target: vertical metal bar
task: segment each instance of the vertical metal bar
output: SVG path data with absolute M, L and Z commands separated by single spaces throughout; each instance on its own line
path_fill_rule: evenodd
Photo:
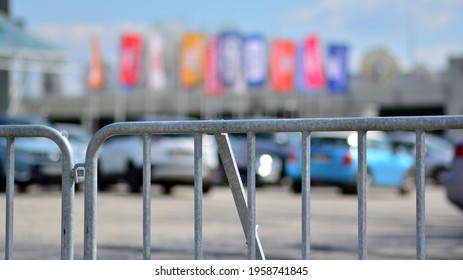
M 310 160 L 311 156 L 310 151 L 311 143 L 310 132 L 305 132 L 305 130 L 302 134 L 302 259 L 310 259 L 310 194 L 311 190 L 310 179 Z
M 14 208 L 14 153 L 14 138 L 8 136 L 7 141 L 6 173 L 6 233 L 5 256 L 5 260 L 11 260 L 13 257 L 13 230 Z
M 202 133 L 196 133 L 194 137 L 194 195 L 195 229 L 194 228 L 195 236 L 195 259 L 199 260 L 203 259 L 203 251 L 202 228 L 202 197 L 203 193 L 202 156 Z
M 255 154 L 256 150 L 255 143 L 256 137 L 254 132 L 248 132 L 247 135 L 247 198 L 248 208 L 247 231 L 248 253 L 248 257 L 251 261 L 256 259 L 256 222 L 255 189 L 255 185 L 256 163 Z
M 363 260 L 367 259 L 367 205 L 366 198 L 367 194 L 366 185 L 366 171 L 367 173 L 366 154 L 366 131 L 358 131 L 358 197 L 358 259 Z
M 144 134 L 143 137 L 143 260 L 151 260 L 151 136 Z
M 87 151 L 85 167 L 86 180 L 85 185 L 85 197 L 84 230 L 84 260 L 96 260 L 97 256 L 97 238 L 96 234 L 97 226 L 97 174 L 98 176 L 97 169 L 97 161 L 96 150 L 91 150 L 90 147 Z
M 416 251 L 416 258 L 423 261 L 426 257 L 425 242 L 425 167 L 424 163 L 425 155 L 425 135 L 424 131 L 416 131 L 416 180 L 417 184 L 416 195 L 416 234 L 417 238 Z
M 67 139 L 65 139 L 65 146 L 61 146 L 62 160 L 62 221 L 61 244 L 61 259 L 66 260 L 72 260 L 74 257 L 74 232 L 73 228 L 74 222 L 74 209 L 75 183 L 75 179 L 73 175 L 74 161 L 72 154 L 72 149 Z

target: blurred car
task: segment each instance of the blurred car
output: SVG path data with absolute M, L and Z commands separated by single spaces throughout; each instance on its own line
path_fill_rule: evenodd
M 194 184 L 194 139 L 193 135 L 183 134 L 173 134 L 159 137 L 155 139 L 152 148 L 152 181 L 162 185 L 165 193 L 169 193 L 174 185 L 181 184 Z M 214 137 L 210 135 L 203 135 L 202 160 L 203 192 L 207 193 L 213 185 L 217 184 L 220 178 L 219 169 L 219 163 L 217 147 Z
M 194 181 L 194 137 L 191 135 L 180 134 L 178 135 L 161 135 L 152 137 L 151 153 L 152 173 L 152 182 L 160 184 L 163 188 L 164 193 L 169 194 L 174 185 L 183 184 L 193 185 Z M 102 146 L 100 151 L 98 168 L 99 186 L 100 190 L 105 190 L 110 185 L 122 180 L 128 184 L 131 192 L 136 193 L 140 192 L 143 181 L 143 141 L 142 137 L 134 136 L 116 136 L 108 139 Z M 203 192 L 208 192 L 213 185 L 217 182 L 219 165 L 217 147 L 212 136 L 208 135 L 203 135 Z
M 357 194 L 358 147 L 358 140 L 356 132 L 313 132 L 311 135 L 311 153 L 310 166 L 311 182 L 314 184 L 333 184 L 339 186 L 344 194 Z M 396 188 L 402 193 L 408 193 L 414 186 L 414 158 L 405 152 L 395 152 L 385 133 L 377 131 L 370 131 L 367 135 L 367 185 L 376 186 L 386 186 Z M 291 187 L 294 192 L 301 192 L 302 162 L 302 150 L 300 146 L 293 150 L 287 160 L 286 167 L 286 174 L 292 180 Z
M 57 130 L 62 132 L 68 140 L 71 146 L 73 151 L 74 161 L 76 163 L 84 163 L 85 161 L 87 147 L 92 137 L 92 134 L 81 126 L 77 124 L 63 123 L 56 123 L 52 125 Z
M 443 179 L 453 160 L 454 152 L 454 144 L 441 137 L 427 133 L 425 136 L 425 145 L 426 149 L 425 160 L 425 171 L 426 177 L 430 178 L 437 184 L 442 184 Z M 416 151 L 416 132 L 400 131 L 396 131 L 394 132 L 389 132 L 388 137 L 392 143 L 395 149 L 400 149 L 402 148 L 415 157 Z
M 267 184 L 279 184 L 284 175 L 284 168 L 285 160 L 288 155 L 290 150 L 287 137 L 284 133 L 256 133 L 256 185 L 261 186 Z M 247 135 L 242 133 L 238 134 L 228 134 L 236 162 L 243 183 L 246 184 L 247 180 Z
M 463 211 L 463 141 L 461 141 L 455 145 L 454 154 L 454 159 L 447 172 L 443 180 L 443 183 L 446 189 L 446 194 L 449 201 L 454 205 L 458 207 Z
M 64 123 L 54 123 L 53 127 L 62 133 L 68 140 L 71 146 L 74 158 L 74 164 L 85 163 L 87 147 L 92 137 L 91 133 L 85 129 L 80 125 L 76 124 Z M 83 190 L 84 186 L 83 182 L 75 185 L 75 191 Z
M 157 183 L 161 185 L 164 193 L 169 194 L 175 185 L 183 184 L 194 185 L 194 137 L 190 134 L 172 134 L 170 135 L 160 135 L 152 136 L 151 146 L 152 182 Z M 130 192 L 136 193 L 141 191 L 143 180 L 143 141 L 142 137 L 136 136 L 115 136 L 109 138 L 102 146 L 100 150 L 99 161 L 98 165 L 99 189 L 106 190 L 110 184 L 116 183 L 120 181 L 125 181 L 129 186 Z M 216 144 L 212 135 L 203 135 L 203 192 L 207 193 L 213 185 L 217 184 L 220 177 L 218 153 Z M 132 119 L 132 121 L 169 121 L 178 120 L 178 118 L 167 116 L 146 116 L 142 118 Z
M 19 137 L 14 140 L 15 158 L 15 182 L 20 192 L 26 192 L 29 185 L 36 183 L 44 185 L 55 184 L 61 182 L 62 163 L 61 162 L 61 153 L 58 146 L 52 140 L 45 138 L 37 137 L 25 138 Z M 50 123 L 43 119 L 35 116 L 29 117 L 16 117 L 4 115 L 0 117 L 0 125 L 45 125 L 50 126 Z M 5 191 L 6 173 L 6 138 L 0 138 L 0 191 Z

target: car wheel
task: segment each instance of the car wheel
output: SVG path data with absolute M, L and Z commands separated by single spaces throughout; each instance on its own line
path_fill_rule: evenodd
M 134 164 L 130 164 L 128 170 L 128 172 L 126 180 L 128 185 L 129 185 L 129 189 L 131 193 L 140 193 L 141 191 L 141 187 L 143 183 L 143 170 L 134 166 L 132 165 Z
M 28 189 L 28 185 L 30 185 L 26 182 L 16 182 L 18 188 L 18 192 L 21 193 L 26 193 Z
M 172 190 L 174 185 L 171 183 L 163 183 L 162 186 L 162 193 L 165 195 L 170 195 L 172 194 Z
M 4 178 L 0 178 L 0 193 L 5 193 L 6 191 L 6 183 Z
M 341 187 L 342 194 L 347 195 L 356 195 L 358 193 L 357 186 L 357 181 L 354 182 L 356 183 L 343 185 Z
M 448 169 L 444 167 L 438 167 L 432 174 L 432 178 L 435 184 L 442 185 L 446 174 L 448 171 Z
M 302 191 L 302 182 L 299 180 L 293 180 L 291 183 L 291 189 L 293 193 L 301 193 Z
M 105 192 L 107 192 L 108 191 L 110 187 L 108 183 L 103 180 L 98 180 L 98 191 Z
M 83 183 L 77 183 L 76 182 L 74 190 L 76 192 L 74 193 L 81 192 L 85 189 L 85 184 Z
M 342 193 L 348 195 L 354 195 L 358 194 L 358 180 L 357 177 L 353 184 L 348 184 L 341 186 Z M 367 190 L 369 189 L 372 184 L 372 178 L 371 171 L 367 169 L 366 176 L 366 184 Z
M 203 183 L 203 193 L 205 194 L 209 193 L 212 188 L 212 184 L 208 183 Z
M 408 194 L 412 189 L 416 188 L 416 184 L 415 171 L 413 170 L 409 170 L 403 180 L 402 184 L 399 189 L 399 193 L 402 195 Z

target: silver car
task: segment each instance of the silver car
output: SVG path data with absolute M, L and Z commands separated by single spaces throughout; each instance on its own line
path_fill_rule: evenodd
M 152 147 L 152 181 L 162 185 L 164 193 L 168 194 L 174 185 L 181 184 L 188 184 L 190 185 L 194 183 L 194 135 L 177 134 L 162 136 L 155 140 L 155 144 Z M 214 137 L 210 135 L 203 135 L 202 160 L 203 192 L 207 193 L 213 185 L 218 183 L 220 178 L 219 169 L 219 163 L 217 147 Z
M 164 194 L 170 194 L 172 189 L 176 185 L 183 184 L 192 185 L 194 182 L 194 139 L 192 135 L 178 134 L 180 135 L 158 135 L 152 137 L 151 153 L 152 173 L 152 182 L 160 184 L 163 188 Z M 143 182 L 143 154 L 142 149 L 143 145 L 141 137 L 133 136 L 117 136 L 109 138 L 101 147 L 98 166 L 98 174 L 99 178 L 98 182 L 100 190 L 105 190 L 109 185 L 122 180 L 126 182 L 130 188 L 130 192 L 136 193 L 141 191 L 141 186 Z M 213 185 L 217 183 L 220 176 L 218 155 L 216 143 L 211 135 L 203 135 L 203 192 L 208 192 Z
M 430 178 L 437 184 L 442 184 L 445 174 L 452 163 L 454 154 L 454 144 L 443 138 L 432 134 L 426 133 L 425 136 L 425 145 L 426 149 L 425 160 L 425 171 L 426 177 Z M 388 133 L 388 137 L 394 146 L 396 150 L 405 149 L 409 154 L 415 155 L 416 149 L 416 132 L 407 132 L 401 131 L 399 132 L 392 132 Z
M 459 142 L 455 147 L 454 155 L 454 159 L 443 181 L 444 185 L 446 189 L 446 193 L 448 198 L 451 203 L 463 210 L 463 142 Z

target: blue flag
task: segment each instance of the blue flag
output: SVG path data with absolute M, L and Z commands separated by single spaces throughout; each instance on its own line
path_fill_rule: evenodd
M 326 71 L 326 75 L 328 83 L 328 89 L 330 93 L 335 94 L 346 94 L 349 90 L 349 86 L 350 80 L 348 70 L 348 48 L 346 45 L 338 44 L 333 44 L 328 47 L 327 60 Z
M 242 38 L 240 34 L 235 32 L 224 32 L 219 37 L 219 52 L 218 56 L 219 70 L 220 77 L 222 81 L 225 86 L 233 86 L 237 84 L 242 74 L 242 46 L 243 42 Z
M 262 36 L 258 35 L 250 35 L 245 37 L 244 42 L 243 50 L 244 64 L 244 74 L 247 85 L 252 88 L 259 87 L 263 86 L 266 83 L 268 70 L 268 58 L 267 45 L 265 40 Z

